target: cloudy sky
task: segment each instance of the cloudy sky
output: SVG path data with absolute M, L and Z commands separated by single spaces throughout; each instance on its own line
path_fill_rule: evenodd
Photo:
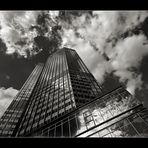
M 121 83 L 124 84 L 127 90 L 144 103 L 144 105 L 148 107 L 148 69 L 147 71 L 148 63 L 148 11 L 0 11 L 0 115 L 4 112 L 27 78 L 37 63 L 41 62 L 45 62 L 45 60 L 48 56 L 49 51 L 66 46 L 75 49 L 90 70 L 96 78 L 98 82 L 102 85 L 106 82 L 108 76 L 112 76 Z

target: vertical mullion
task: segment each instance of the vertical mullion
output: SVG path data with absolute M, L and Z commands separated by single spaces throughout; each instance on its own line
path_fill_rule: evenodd
M 41 72 L 43 69 L 43 67 L 38 66 L 36 70 L 37 74 L 35 78 L 33 77 L 35 81 L 36 78 L 36 82 L 34 83 L 34 87 L 36 83 L 37 85 L 37 79 L 39 79 L 39 76 Z M 20 126 L 18 130 L 21 131 L 22 127 L 27 115 L 27 113 L 25 113 L 25 115 L 22 119 L 21 124 L 20 122 Z M 30 107 L 27 107 L 26 111 L 29 110 Z M 30 99 L 30 102 L 32 102 L 32 99 Z M 32 90 L 33 92 L 33 89 Z M 31 94 L 30 93 L 30 95 L 31 95 Z M 26 127 L 26 126 L 25 125 L 25 127 Z
M 50 66 L 49 71 L 47 72 L 51 71 L 49 74 L 47 85 L 47 88 L 49 84 L 50 85 L 52 84 L 48 81 L 50 81 L 50 77 L 52 74 L 53 64 L 53 60 L 50 60 L 50 64 L 48 61 L 48 63 Z M 47 112 L 47 111 L 49 107 L 48 106 L 49 101 L 50 103 L 49 93 L 51 89 L 51 87 L 49 91 L 48 89 L 48 99 L 46 105 L 45 116 Z M 46 119 L 46 115 L 44 118 L 44 122 Z M 48 113 L 48 115 L 49 115 L 49 114 Z
M 67 120 L 68 118 L 68 124 L 69 134 L 71 138 L 71 134 L 70 125 L 70 121 L 68 116 Z
M 57 55 L 55 53 L 55 59 L 54 63 L 55 63 L 54 76 L 53 80 L 54 82 L 54 90 L 53 97 L 52 106 L 52 110 L 51 119 L 53 116 L 53 112 L 54 102 L 55 98 L 54 100 L 55 93 L 55 89 L 56 81 L 57 75 L 56 77 L 57 72 L 56 74 L 57 70 Z
M 53 58 L 52 61 L 53 59 L 52 68 L 53 66 L 52 71 L 51 82 L 50 83 L 53 88 L 51 88 L 52 92 L 51 94 L 52 94 L 50 103 L 51 102 L 52 102 L 50 107 L 51 109 L 50 116 L 50 120 L 52 120 L 52 114 L 53 110 L 52 112 L 54 98 L 54 88 L 55 90 L 54 84 L 52 84 L 54 81 L 54 79 L 55 67 L 56 69 L 55 64 L 56 64 L 55 61 L 56 63 L 55 58 L 57 57 L 51 57 Z M 52 91 L 52 89 L 53 89 L 53 90 Z
M 4 131 L 6 126 L 10 123 L 10 120 L 14 120 L 13 121 L 17 119 L 18 117 L 17 116 L 20 112 L 19 111 L 16 113 L 17 109 L 18 111 L 17 107 L 19 104 L 20 106 L 20 102 L 21 104 L 23 100 L 22 99 L 24 96 L 22 96 L 26 94 L 25 93 L 28 89 L 25 90 L 23 94 L 22 94 L 21 93 L 21 91 L 26 87 L 24 86 L 29 85 L 28 82 L 32 80 L 32 76 L 34 72 L 35 73 L 37 68 L 39 67 L 35 67 L 35 68 L 25 83 L 18 94 L 17 95 L 13 101 L 17 101 L 13 104 L 14 105 L 8 108 L 9 110 L 13 110 L 13 112 L 7 122 L 6 122 L 4 127 L 2 131 Z M 16 114 L 15 119 L 13 116 L 15 114 Z M 20 95 L 19 97 L 20 93 L 22 95 L 21 98 L 20 97 Z M 17 100 L 19 98 L 20 98 L 21 99 Z M 12 108 L 14 109 L 11 109 Z M 16 123 L 15 124 L 16 126 Z
M 63 138 L 63 119 L 61 122 L 61 135 Z
M 60 91 L 60 87 L 61 83 L 60 85 L 61 81 L 61 77 L 62 79 L 60 71 L 61 72 L 60 70 L 61 68 L 60 69 L 61 59 L 61 55 L 58 55 L 59 59 L 59 65 L 58 63 L 59 69 L 59 74 L 58 87 L 58 95 L 57 108 L 57 116 L 59 116 L 59 97 Z
M 71 82 L 70 77 L 70 72 L 69 72 L 67 60 L 66 59 L 67 72 L 66 77 L 67 75 L 67 80 L 69 92 L 70 94 L 70 98 L 72 98 L 72 93 L 71 95 L 72 89 L 72 84 L 70 88 L 70 85 L 71 84 L 70 80 Z M 71 101 L 71 108 L 72 106 L 72 99 Z M 64 101 L 65 103 L 65 98 Z M 65 108 L 66 110 L 66 105 Z M 65 56 L 66 58 L 66 55 Z M 68 109 L 68 111 L 69 111 L 69 110 Z
M 139 136 L 140 134 L 134 126 L 129 120 L 128 117 L 127 119 L 129 123 L 134 129 Z M 127 124 L 127 126 L 128 126 L 128 125 Z
M 23 133 L 26 133 L 26 130 L 28 126 L 29 122 L 29 121 L 31 117 L 32 112 L 33 109 L 35 105 L 35 104 L 34 102 L 32 109 L 31 106 L 34 99 L 34 95 L 36 94 L 33 94 L 32 98 L 29 105 L 28 104 L 28 109 L 26 113 L 25 118 L 26 119 L 27 116 L 29 115 L 29 119 L 28 117 L 27 123 L 25 127 L 25 132 Z M 31 129 L 34 122 L 34 118 L 33 116 L 33 121 L 31 127 Z M 30 110 L 31 113 L 30 114 L 28 114 L 29 110 Z M 41 82 L 40 81 L 40 79 L 39 79 L 37 83 Z M 40 86 L 37 86 L 37 90 L 38 88 Z M 38 93 L 37 91 L 36 93 Z M 27 121 L 25 120 L 23 120 L 25 121 Z M 44 72 L 44 69 L 43 70 Z

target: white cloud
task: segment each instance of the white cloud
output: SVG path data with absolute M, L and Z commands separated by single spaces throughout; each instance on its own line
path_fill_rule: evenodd
M 114 49 L 113 47 L 111 54 L 108 54 L 112 60 L 111 65 L 115 72 L 114 74 L 120 77 L 121 82 L 125 82 L 127 79 L 127 88 L 133 95 L 136 88 L 140 89 L 143 83 L 141 78 L 142 76 L 142 74 L 138 74 L 138 75 L 133 71 L 129 69 L 132 68 L 137 68 L 139 67 L 144 56 L 148 54 L 148 45 L 143 45 L 144 42 L 146 42 L 146 37 L 143 35 L 137 35 L 139 36 L 135 36 L 129 37 L 123 40 L 120 40 L 115 47 Z
M 19 91 L 11 87 L 6 89 L 3 87 L 1 88 L 0 89 L 0 118 L 4 112 L 10 104 L 11 103 L 13 99 L 16 95 L 18 92 Z
M 84 62 L 100 83 L 102 83 L 104 79 L 105 73 L 109 73 L 115 70 L 114 74 L 120 77 L 121 82 L 127 82 L 127 88 L 132 87 L 132 91 L 134 94 L 134 90 L 142 85 L 141 74 L 137 75 L 129 68 L 138 68 L 141 63 L 143 57 L 148 54 L 148 46 L 142 44 L 147 41 L 144 35 L 134 35 L 130 37 L 123 39 L 119 39 L 115 47 L 112 47 L 112 44 L 105 41 L 109 38 L 111 39 L 119 34 L 123 33 L 129 29 L 131 29 L 143 21 L 148 15 L 148 11 L 93 11 L 93 17 L 87 20 L 88 16 L 85 14 L 79 17 L 74 17 L 72 21 L 72 25 L 68 25 L 68 23 L 61 23 L 63 27 L 62 37 L 63 41 L 63 46 L 67 46 L 76 49 L 76 50 Z M 29 25 L 37 23 L 35 22 L 39 12 L 37 11 L 1 11 L 0 16 L 2 29 L 0 31 L 1 36 L 7 44 L 8 49 L 7 53 L 13 53 L 16 49 L 13 43 L 20 39 L 20 37 L 27 37 L 28 43 L 24 48 L 17 47 L 19 53 L 23 55 L 23 50 L 27 48 L 27 46 L 32 47 L 32 41 L 34 36 L 36 36 L 36 33 L 30 32 L 28 31 Z M 56 18 L 60 13 L 57 11 L 49 11 L 49 14 L 53 20 L 57 21 Z M 102 54 L 105 53 L 112 60 L 106 61 Z M 21 36 L 21 27 L 25 30 L 25 34 Z M 80 39 L 75 33 L 75 29 L 81 35 Z M 99 51 L 95 51 L 91 44 L 94 44 Z M 139 83 L 135 83 L 138 79 Z M 130 85 L 133 84 L 133 87 Z M 113 40 L 110 41 L 113 42 Z
M 22 38 L 27 38 L 28 43 L 31 39 L 32 42 L 33 36 L 29 31 L 29 27 L 32 25 L 36 24 L 36 19 L 39 13 L 39 11 L 0 11 L 0 23 L 1 25 L 0 36 L 4 41 L 6 44 L 8 48 L 7 49 L 7 53 L 10 54 L 17 50 L 21 54 L 23 53 L 24 55 L 24 51 L 26 47 L 19 49 L 19 47 L 14 44 Z M 22 32 L 24 29 L 24 34 L 22 34 Z
M 129 79 L 128 83 L 127 84 L 127 89 L 131 94 L 135 95 L 135 92 L 136 88 L 141 89 L 141 87 L 143 83 L 141 79 L 142 75 L 139 75 L 135 78 Z
M 142 44 L 148 41 L 145 36 L 141 34 L 139 35 L 134 35 L 130 37 L 123 39 L 119 39 L 115 47 L 112 47 L 111 43 L 105 41 L 109 38 L 117 37 L 117 35 L 121 34 L 128 30 L 133 28 L 142 22 L 143 22 L 146 17 L 148 17 L 148 12 L 144 11 L 94 11 L 93 14 L 96 17 L 92 17 L 88 20 L 86 14 L 85 14 L 80 17 L 78 17 L 72 21 L 72 26 L 68 27 L 66 23 L 63 26 L 63 45 L 76 49 L 78 53 L 84 62 L 94 75 L 101 84 L 104 79 L 105 73 L 109 73 L 115 70 L 114 74 L 120 77 L 120 81 L 125 82 L 127 81 L 127 86 L 128 90 L 134 94 L 135 88 L 140 88 L 143 83 L 141 79 L 142 75 L 141 74 L 137 75 L 131 68 L 138 68 L 141 63 L 143 57 L 148 54 L 148 46 Z M 109 58 L 110 56 L 110 61 L 106 61 L 102 55 L 104 52 Z M 95 44 L 98 50 L 97 52 L 92 48 L 92 43 Z M 75 33 L 75 29 L 81 35 L 80 39 Z M 110 41 L 113 42 L 113 40 Z
M 49 11 L 49 15 L 50 15 L 53 21 L 55 21 L 55 19 L 58 15 L 59 17 L 59 11 Z
M 110 56 L 113 60 L 112 65 L 113 65 L 114 69 L 126 69 L 130 67 L 138 67 L 143 57 L 144 56 L 148 54 L 148 45 L 143 45 L 143 43 L 147 41 L 145 36 L 143 35 L 134 35 L 134 36 L 123 39 L 125 40 L 120 40 L 115 47 L 111 50 L 112 52 L 108 54 L 113 54 Z

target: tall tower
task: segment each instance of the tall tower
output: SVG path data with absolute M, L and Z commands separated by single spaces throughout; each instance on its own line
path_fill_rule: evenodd
M 17 134 L 20 135 L 26 135 L 35 131 L 59 117 L 65 115 L 83 104 L 92 100 L 97 96 L 101 95 L 101 90 L 97 82 L 93 76 L 88 70 L 78 55 L 75 50 L 64 48 L 59 50 L 50 56 L 47 61 L 35 87 L 30 98 L 31 98 L 27 107 L 26 111 L 24 115 Z
M 0 136 L 11 136 L 13 133 L 16 126 L 20 120 L 26 106 L 29 100 L 29 98 L 36 83 L 39 77 L 43 67 L 43 64 L 38 64 L 34 69 L 32 73 L 31 73 L 29 77 L 26 81 L 19 92 L 9 106 L 3 115 L 0 120 Z
M 49 56 L 44 66 L 40 66 L 40 70 L 34 70 L 37 75 L 33 80 L 28 81 L 26 88 L 31 90 L 27 98 L 24 106 L 20 108 L 16 109 L 21 112 L 17 120 L 13 129 L 9 135 L 5 131 L 1 125 L 2 135 L 3 136 L 10 136 L 23 137 L 32 136 L 59 137 L 126 137 L 135 136 L 140 137 L 148 134 L 148 112 L 138 100 L 132 96 L 129 92 L 125 90 L 123 86 L 118 87 L 112 91 L 108 92 L 103 91 L 98 83 L 94 77 L 89 71 L 81 59 L 78 55 L 74 49 L 63 48 Z M 10 106 L 6 111 L 1 120 L 4 120 L 5 114 L 10 110 Z M 24 86 L 19 93 L 24 92 Z M 8 117 L 8 120 L 11 121 L 11 118 Z M 1 121 L 2 125 L 3 121 Z

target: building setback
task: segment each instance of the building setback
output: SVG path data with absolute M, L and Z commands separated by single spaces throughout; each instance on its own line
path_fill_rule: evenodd
M 129 92 L 125 90 L 123 86 L 120 86 L 109 92 L 107 92 L 101 88 L 99 84 L 78 55 L 75 50 L 67 48 L 63 48 L 49 56 L 49 57 L 44 65 L 38 65 L 32 73 L 16 97 L 3 115 L 0 121 L 0 136 L 25 137 L 43 136 L 46 137 L 134 137 L 146 137 L 148 133 L 148 112 L 138 100 L 132 96 Z M 18 108 L 13 106 L 18 98 L 19 98 Z M 12 109 L 13 113 L 9 113 Z

